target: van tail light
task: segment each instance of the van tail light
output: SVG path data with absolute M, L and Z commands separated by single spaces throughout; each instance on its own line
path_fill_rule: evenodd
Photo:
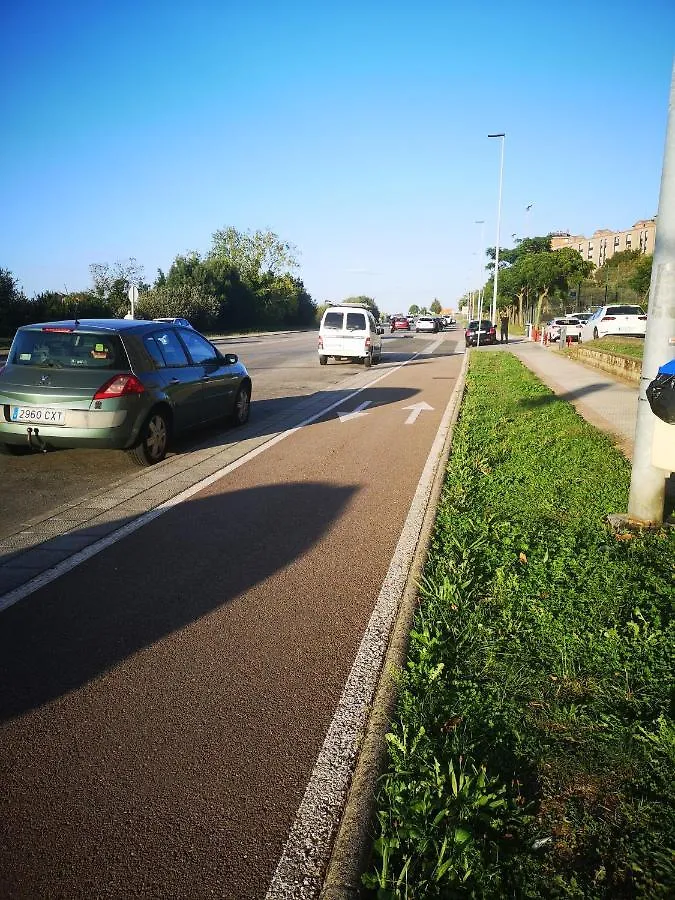
M 604 316 L 601 321 L 613 321 L 617 318 L 614 316 Z
M 647 315 L 640 315 L 636 318 L 641 321 L 646 321 L 647 319 Z M 2 370 L 0 367 L 0 374 Z
M 144 386 L 134 375 L 128 374 L 129 375 L 115 375 L 103 384 L 99 389 L 94 396 L 94 400 L 116 399 L 125 395 L 142 394 L 145 392 Z
M 320 336 L 318 340 L 318 348 L 319 350 L 323 349 L 323 340 L 321 336 Z
M 365 341 L 365 345 L 366 349 L 369 349 L 371 346 L 371 338 L 369 337 L 367 337 Z

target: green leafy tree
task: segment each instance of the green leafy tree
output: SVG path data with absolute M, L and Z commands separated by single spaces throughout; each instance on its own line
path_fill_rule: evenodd
M 433 314 L 438 315 L 441 313 L 442 308 L 440 303 L 435 297 L 430 306 L 430 310 Z
M 154 287 L 140 295 L 136 307 L 136 313 L 139 318 L 151 319 L 161 317 L 186 317 L 198 330 L 209 330 L 216 321 L 219 310 L 218 299 L 198 285 L 179 284 Z
M 409 315 L 414 316 L 418 316 L 420 312 L 420 308 L 417 304 L 413 304 L 409 307 L 408 314 Z
M 360 295 L 356 296 L 350 296 L 341 302 L 361 305 L 368 308 L 378 322 L 380 318 L 380 312 L 374 299 L 365 295 Z
M 280 275 L 298 269 L 297 255 L 299 250 L 292 244 L 282 240 L 279 236 L 270 230 L 250 232 L 241 232 L 232 226 L 213 232 L 212 246 L 207 257 L 224 260 L 234 267 L 246 278 L 259 278 L 262 274 Z
M 8 269 L 0 268 L 0 335 L 10 337 L 19 325 L 23 324 L 27 309 L 27 300 L 19 285 L 18 279 Z
M 650 287 L 653 262 L 653 255 L 642 255 L 636 264 L 634 272 L 629 277 L 627 281 L 629 287 L 642 297 L 643 301 L 648 299 Z

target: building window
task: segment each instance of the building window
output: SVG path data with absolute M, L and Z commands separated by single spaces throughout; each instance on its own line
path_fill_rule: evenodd
M 620 244 L 620 238 L 618 235 L 614 237 L 614 246 L 615 248 L 619 246 Z

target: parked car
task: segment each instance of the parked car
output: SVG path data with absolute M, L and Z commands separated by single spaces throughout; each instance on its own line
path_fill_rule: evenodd
M 465 332 L 465 342 L 467 347 L 476 346 L 479 344 L 497 344 L 497 339 L 496 328 L 491 321 L 487 320 L 473 320 L 469 322 Z
M 416 333 L 424 332 L 429 333 L 436 333 L 439 331 L 438 322 L 435 317 L 427 315 L 422 315 L 417 318 L 415 325 L 415 329 Z
M 552 320 L 546 325 L 546 331 L 549 341 L 554 342 L 559 340 L 563 327 L 565 329 L 566 337 L 579 342 L 582 325 L 580 321 L 575 318 L 567 317 L 560 317 Z
M 602 307 L 594 312 L 582 327 L 581 340 L 587 342 L 608 335 L 616 335 L 640 337 L 645 337 L 647 316 L 641 307 L 637 305 L 610 304 Z
M 589 312 L 573 313 L 569 313 L 567 318 L 572 318 L 576 319 L 583 324 L 592 316 L 592 312 L 588 311 Z
M 410 323 L 407 317 L 403 316 L 394 316 L 391 320 L 391 331 L 410 331 L 411 327 Z
M 377 363 L 381 360 L 383 327 L 377 324 L 372 313 L 366 308 L 355 305 L 343 304 L 329 307 L 324 312 L 319 329 L 318 352 L 320 365 L 326 365 L 329 357 L 339 360 L 344 358 L 356 360 L 368 367 L 373 363 Z
M 173 436 L 181 431 L 227 417 L 237 426 L 248 421 L 252 386 L 251 378 L 236 354 L 223 354 L 194 328 L 142 320 L 88 319 L 32 324 L 17 329 L 5 366 L 0 367 L 0 448 L 10 453 L 57 448 L 125 449 L 137 464 L 144 466 L 161 462 Z
M 443 317 L 443 322 L 445 327 L 450 328 L 456 326 L 456 318 L 447 315 Z
M 160 317 L 153 320 L 153 321 L 162 323 L 178 325 L 191 328 L 193 327 L 189 321 L 185 318 L 181 317 Z

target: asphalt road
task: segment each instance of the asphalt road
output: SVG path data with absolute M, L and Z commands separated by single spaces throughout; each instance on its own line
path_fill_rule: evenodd
M 388 362 L 371 370 L 373 384 L 354 398 L 257 455 L 152 522 L 0 613 L 0 896 L 13 898 L 186 897 L 261 898 L 265 895 L 388 568 L 419 479 L 461 366 L 462 348 L 455 334 L 446 334 L 431 354 L 397 365 L 432 342 L 430 338 L 390 339 Z M 240 352 L 251 369 L 260 412 L 316 390 L 316 379 L 342 379 L 357 368 L 344 363 L 318 368 L 312 336 L 301 335 L 275 349 L 271 338 Z

